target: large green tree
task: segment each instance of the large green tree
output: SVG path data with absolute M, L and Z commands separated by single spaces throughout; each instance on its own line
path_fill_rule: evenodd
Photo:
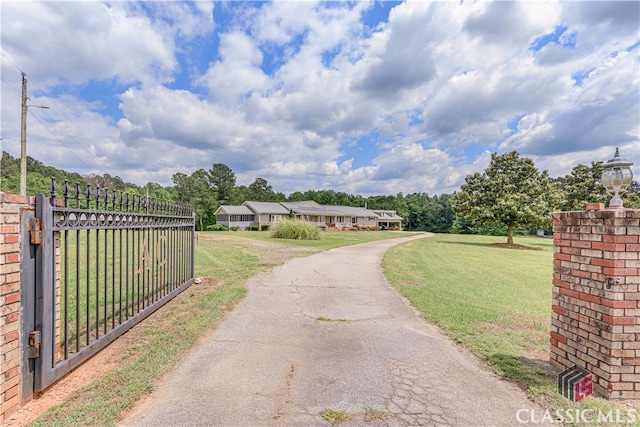
M 233 192 L 236 182 L 236 177 L 233 171 L 227 165 L 220 163 L 215 163 L 209 171 L 208 176 L 209 183 L 215 192 L 216 198 L 220 204 L 228 204 L 233 198 Z
M 199 230 L 204 230 L 206 226 L 215 223 L 215 217 L 214 213 L 218 205 L 216 202 L 215 193 L 210 187 L 207 172 L 203 169 L 199 169 L 189 176 L 183 173 L 177 173 L 173 175 L 173 180 L 179 202 L 193 206 L 196 216 L 196 220 L 199 225 Z
M 546 171 L 540 173 L 535 166 L 533 160 L 520 157 L 517 151 L 500 155 L 493 153 L 490 164 L 483 174 L 477 173 L 467 176 L 460 190 L 454 196 L 453 210 L 458 217 L 472 220 L 475 225 L 503 225 L 507 227 L 507 243 L 513 244 L 513 232 L 516 227 L 529 225 L 539 227 L 547 225 L 551 222 L 550 214 L 556 203 L 556 192 Z
M 272 188 L 268 183 L 266 179 L 258 177 L 249 186 L 250 194 L 250 200 L 254 201 L 267 202 L 271 202 L 276 201 L 276 195 Z

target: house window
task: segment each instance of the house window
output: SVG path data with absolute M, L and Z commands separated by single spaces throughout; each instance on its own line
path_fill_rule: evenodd
M 358 223 L 357 222 L 357 218 L 356 217 L 352 217 L 351 219 L 351 223 L 354 224 Z
M 344 221 L 344 217 L 342 216 L 338 216 L 337 219 L 337 223 L 343 223 Z
M 235 215 L 230 215 L 230 221 L 235 222 L 250 222 L 254 221 L 254 215 L 249 215 L 241 214 L 243 215 L 233 214 Z

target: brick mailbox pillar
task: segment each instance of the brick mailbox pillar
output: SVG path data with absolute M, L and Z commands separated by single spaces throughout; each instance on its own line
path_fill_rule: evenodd
M 550 361 L 554 366 L 563 369 L 576 365 L 592 372 L 594 390 L 607 398 L 640 399 L 640 210 L 616 209 L 554 213 L 554 261 L 552 314 L 550 346 Z

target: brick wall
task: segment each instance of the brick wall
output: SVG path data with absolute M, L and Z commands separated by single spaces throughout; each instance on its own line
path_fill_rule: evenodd
M 20 227 L 21 209 L 32 208 L 34 203 L 33 198 L 4 193 L 0 192 L 0 424 L 21 407 L 21 371 L 22 349 L 19 344 L 22 340 L 21 335 L 20 302 L 20 258 L 21 232 Z
M 640 210 L 608 209 L 603 210 L 554 213 L 554 267 L 550 359 L 552 364 L 561 369 L 577 365 L 590 371 L 594 377 L 594 390 L 606 398 L 640 398 Z

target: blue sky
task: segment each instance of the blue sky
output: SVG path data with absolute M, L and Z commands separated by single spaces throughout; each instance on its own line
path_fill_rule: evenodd
M 617 146 L 633 163 L 636 176 L 640 162 L 640 3 L 633 1 L 506 2 L 467 1 L 349 2 L 279 1 L 275 2 L 81 1 L 3 1 L 0 5 L 2 59 L 2 149 L 17 158 L 20 152 L 20 91 L 22 70 L 28 75 L 30 104 L 51 106 L 50 110 L 28 108 L 28 153 L 44 163 L 83 174 L 110 174 L 143 186 L 149 181 L 171 186 L 173 174 L 211 168 L 213 163 L 226 163 L 245 186 L 260 176 L 281 193 L 326 188 L 365 195 L 423 192 L 438 194 L 457 191 L 467 174 L 485 169 L 492 153 L 517 150 L 553 176 L 563 176 L 577 165 L 611 158 Z

